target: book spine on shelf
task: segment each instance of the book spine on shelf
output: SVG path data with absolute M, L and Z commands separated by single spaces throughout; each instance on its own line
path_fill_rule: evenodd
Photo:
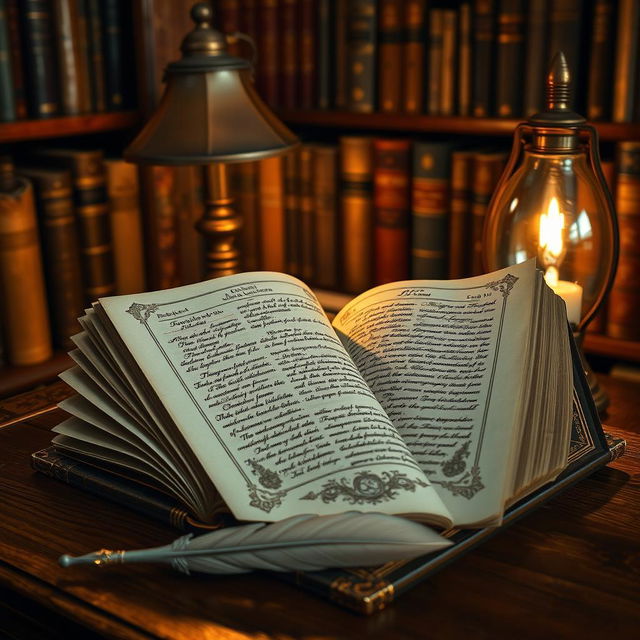
M 32 184 L 24 178 L 16 178 L 14 187 L 9 191 L 0 191 L 0 285 L 4 302 L 0 307 L 8 361 L 15 365 L 29 365 L 44 361 L 52 356 L 50 328 Z
M 105 70 L 105 63 L 103 53 L 102 18 L 98 0 L 84 0 L 85 4 L 89 63 L 89 73 L 92 110 L 99 113 L 106 111 L 107 106 L 106 97 Z
M 105 163 L 107 191 L 113 244 L 115 279 L 115 289 L 117 295 L 141 292 L 145 290 L 144 269 L 144 249 L 143 245 L 138 174 L 138 167 L 121 159 L 107 159 Z
M 415 279 L 443 279 L 447 277 L 448 267 L 448 242 L 450 201 L 449 197 L 452 144 L 446 143 L 433 143 L 415 142 L 413 152 L 412 209 L 412 266 L 411 277 Z
M 259 0 L 260 47 L 259 71 L 256 75 L 260 94 L 270 106 L 278 106 L 279 92 L 279 71 L 280 67 L 279 54 L 278 14 L 279 6 L 278 0 Z
M 179 280 L 180 284 L 188 284 L 202 281 L 205 277 L 205 244 L 203 236 L 196 228 L 196 223 L 202 218 L 205 209 L 204 188 L 202 167 L 198 166 L 175 167 L 175 184 L 173 200 L 176 212 L 176 245 Z
M 346 109 L 349 105 L 349 82 L 350 72 L 348 67 L 349 63 L 349 53 L 348 30 L 349 20 L 350 0 L 335 0 L 335 14 L 333 17 L 333 23 L 335 38 L 335 87 L 334 106 L 338 109 Z
M 279 49 L 280 57 L 279 68 L 281 69 L 279 82 L 280 94 L 279 105 L 287 109 L 295 109 L 298 105 L 298 94 L 299 66 L 299 59 L 302 49 L 299 39 L 299 0 L 280 0 L 279 16 L 280 20 L 279 29 Z
M 299 269 L 300 277 L 306 281 L 312 281 L 314 277 L 315 246 L 314 229 L 314 158 L 312 145 L 303 145 L 299 152 L 299 209 L 300 213 L 299 230 Z
M 448 278 L 455 279 L 467 277 L 469 269 L 471 246 L 469 239 L 469 234 L 471 227 L 471 189 L 474 151 L 453 151 L 451 158 L 451 185 L 450 208 L 449 243 L 449 267 Z
M 403 81 L 404 93 L 403 107 L 405 112 L 414 114 L 421 113 L 423 104 L 423 93 L 425 77 L 425 49 L 427 22 L 426 0 L 406 0 L 404 10 L 404 26 L 405 32 Z
M 7 5 L 6 0 L 0 0 L 0 121 L 8 122 L 16 119 L 16 111 L 12 67 L 10 57 L 11 53 L 10 44 Z
M 319 48 L 320 44 L 316 38 L 318 26 L 318 0 L 300 0 L 299 16 L 300 14 L 299 27 L 300 51 L 299 76 L 299 105 L 305 109 L 311 109 L 317 104 L 317 80 Z
M 88 37 L 89 37 L 86 7 L 84 0 L 73 0 L 72 8 L 73 26 L 73 30 L 75 41 L 76 56 L 78 61 L 79 95 L 79 99 L 80 113 L 88 113 L 92 111 L 92 101 L 90 76 L 90 55 Z
M 494 68 L 495 0 L 475 0 L 473 7 L 473 27 L 474 31 L 473 42 L 472 89 L 472 114 L 477 117 L 488 117 L 492 112 L 491 98 L 493 94 L 492 83 Z
M 620 248 L 618 267 L 614 284 L 608 299 L 608 314 L 606 330 L 607 335 L 613 338 L 627 340 L 640 340 L 640 325 L 638 318 L 640 311 L 640 288 L 638 284 L 638 273 L 640 273 L 640 141 L 619 142 L 617 153 L 617 178 L 615 200 L 619 226 Z
M 377 139 L 373 141 L 374 159 L 375 254 L 375 283 L 379 284 L 408 279 L 410 246 L 409 235 L 411 142 L 407 140 L 397 140 Z
M 460 5 L 459 13 L 458 46 L 458 108 L 457 113 L 461 116 L 469 116 L 471 113 L 471 80 L 472 58 L 472 45 L 471 41 L 472 33 L 471 27 L 472 17 L 471 6 L 469 2 L 465 2 Z
M 401 0 L 380 0 L 380 6 L 379 29 L 378 34 L 379 58 L 378 62 L 379 74 L 379 84 L 378 101 L 379 109 L 383 112 L 392 113 L 400 111 L 402 95 L 403 60 L 402 5 Z
M 175 187 L 176 173 L 175 167 L 165 166 L 144 166 L 139 170 L 144 234 L 144 245 L 146 249 L 146 282 L 150 290 L 170 288 L 180 284 L 179 279 L 177 247 L 176 214 L 173 193 Z
M 524 81 L 523 71 L 525 40 L 525 0 L 500 0 L 497 23 L 497 73 L 495 106 L 496 104 L 496 115 L 500 117 L 512 118 L 522 115 L 522 100 Z
M 334 146 L 326 145 L 314 145 L 313 149 L 314 161 L 314 235 L 315 239 L 314 272 L 314 281 L 317 286 L 329 289 L 335 289 L 338 285 L 338 262 L 339 258 L 338 247 L 337 185 L 338 148 Z
M 456 108 L 457 63 L 457 48 L 458 38 L 457 34 L 458 22 L 457 12 L 452 10 L 444 10 L 442 16 L 443 21 L 442 32 L 442 49 L 440 75 L 440 87 L 439 114 L 445 116 L 450 116 L 455 114 Z
M 73 189 L 71 173 L 66 170 L 26 168 L 20 168 L 20 174 L 26 176 L 33 184 L 35 189 L 42 245 L 42 256 L 51 315 L 54 342 L 61 348 L 70 349 L 74 346 L 69 337 L 81 330 L 77 320 L 84 312 L 84 295 L 78 233 L 73 201 Z
M 6 11 L 10 52 L 9 60 L 11 64 L 13 89 L 15 102 L 16 119 L 24 119 L 28 117 L 27 102 L 25 88 L 24 67 L 22 47 L 22 37 L 20 33 L 20 19 L 18 5 L 18 0 L 6 0 Z
M 470 275 L 478 275 L 483 273 L 482 258 L 482 241 L 484 222 L 490 200 L 507 158 L 505 153 L 479 152 L 474 156 L 473 167 L 472 219 L 471 228 L 472 246 Z
M 219 23 L 219 27 L 223 34 L 228 35 L 232 34 L 240 30 L 241 11 L 240 10 L 240 0 L 218 0 L 217 12 Z M 239 43 L 234 42 L 232 43 L 227 43 L 227 52 L 235 56 L 239 55 L 240 51 Z
M 544 89 L 545 83 L 544 79 L 547 72 L 548 53 L 546 48 L 547 36 L 548 0 L 529 0 L 527 16 L 524 74 L 523 114 L 527 117 L 541 110 L 544 103 Z
M 300 190 L 298 149 L 287 152 L 283 157 L 284 194 L 286 272 L 292 275 L 298 275 L 301 271 L 300 238 Z
M 260 220 L 260 226 L 263 231 L 261 235 L 261 243 L 262 269 L 270 271 L 282 272 L 286 270 L 285 236 L 283 158 L 279 156 L 259 161 Z
M 613 60 L 613 48 L 611 44 L 614 37 L 614 11 L 613 0 L 596 0 L 593 9 L 593 15 L 589 62 L 587 106 L 587 115 L 590 120 L 605 120 L 610 117 L 611 107 L 611 71 Z
M 330 109 L 334 104 L 334 93 L 336 57 L 336 52 L 338 48 L 338 43 L 334 42 L 335 12 L 335 3 L 331 0 L 318 0 L 317 49 L 317 106 L 321 109 Z M 305 107 L 304 99 L 301 106 Z
M 343 279 L 345 290 L 354 293 L 361 293 L 370 287 L 373 282 L 372 266 L 373 262 L 373 162 L 372 139 L 367 137 L 341 137 L 340 142 L 340 188 L 341 210 L 341 232 L 342 244 L 340 250 L 343 263 Z
M 427 115 L 439 115 L 441 88 L 442 57 L 443 16 L 444 10 L 438 9 L 431 9 L 429 13 L 428 65 L 428 74 L 427 91 L 425 107 Z
M 24 37 L 23 50 L 25 54 L 29 115 L 34 118 L 46 118 L 58 115 L 60 108 L 58 93 L 57 69 L 55 62 L 55 48 L 53 42 L 53 33 L 52 10 L 51 4 L 45 0 L 20 0 L 19 7 L 22 20 L 22 33 Z
M 375 0 L 349 0 L 348 7 L 347 47 L 348 91 L 348 106 L 351 111 L 369 113 L 376 111 L 376 69 L 377 47 L 376 39 L 377 31 L 377 8 Z
M 122 15 L 119 0 L 102 0 L 103 38 L 106 93 L 106 104 L 108 110 L 118 110 L 123 108 L 125 104 L 125 91 L 123 47 Z
M 640 31 L 640 3 L 633 0 L 621 0 L 619 4 L 618 15 L 613 90 L 613 98 L 612 119 L 616 122 L 628 122 L 633 119 L 638 90 L 639 45 Z
M 243 219 L 242 234 L 242 251 L 244 267 L 246 271 L 260 270 L 261 260 L 260 249 L 261 241 L 258 193 L 258 167 L 255 162 L 239 163 L 232 167 L 235 184 L 234 192 L 237 197 L 238 210 Z

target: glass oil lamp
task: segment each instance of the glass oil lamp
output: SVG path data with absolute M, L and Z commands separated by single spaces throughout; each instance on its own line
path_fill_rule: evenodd
M 484 228 L 483 260 L 486 270 L 494 270 L 535 257 L 548 285 L 565 300 L 568 317 L 578 344 L 582 343 L 585 328 L 598 312 L 608 293 L 614 280 L 618 257 L 618 231 L 613 202 L 600 167 L 597 131 L 569 107 L 571 79 L 564 55 L 560 51 L 553 60 L 546 84 L 546 108 L 516 128 L 511 156 L 490 203 Z M 608 400 L 580 351 L 598 410 L 603 411 Z

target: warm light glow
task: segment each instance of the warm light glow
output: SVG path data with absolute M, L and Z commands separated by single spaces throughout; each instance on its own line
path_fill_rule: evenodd
M 564 249 L 563 238 L 562 232 L 565 226 L 565 216 L 560 212 L 557 199 L 553 197 L 550 202 L 548 208 L 547 213 L 542 213 L 540 217 L 539 230 L 539 244 L 542 254 L 543 266 L 558 265 Z
M 544 277 L 547 284 L 552 288 L 558 285 L 559 278 L 558 269 L 553 266 L 549 266 L 546 270 Z

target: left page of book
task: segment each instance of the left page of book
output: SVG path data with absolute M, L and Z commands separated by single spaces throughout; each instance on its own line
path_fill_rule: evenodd
M 312 292 L 298 279 L 281 274 L 266 272 L 236 275 L 165 291 L 100 299 L 99 310 L 131 356 L 202 467 L 238 519 L 275 520 L 301 513 L 331 514 L 353 508 L 400 514 L 420 514 L 420 520 L 440 526 L 450 526 L 449 513 L 350 359 Z

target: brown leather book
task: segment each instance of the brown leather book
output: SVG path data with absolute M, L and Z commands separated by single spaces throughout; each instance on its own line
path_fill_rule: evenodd
M 310 109 L 316 106 L 318 66 L 317 59 L 319 52 L 319 46 L 316 35 L 318 28 L 318 0 L 299 0 L 299 43 L 300 47 L 299 74 L 299 99 L 297 105 L 305 109 Z
M 606 329 L 607 335 L 613 338 L 628 340 L 640 340 L 640 288 L 638 278 L 640 271 L 640 142 L 634 141 L 619 142 L 616 153 L 617 173 L 615 196 L 615 201 L 618 218 L 620 237 L 620 250 L 618 268 L 614 284 L 608 299 L 608 315 Z
M 42 149 L 37 152 L 38 161 L 49 166 L 69 169 L 73 175 L 74 199 L 78 224 L 83 271 L 85 276 L 85 293 L 87 303 L 104 296 L 113 295 L 115 291 L 115 277 L 113 263 L 113 251 L 107 199 L 103 152 L 99 150 L 53 149 Z
M 473 162 L 472 209 L 471 237 L 472 239 L 470 275 L 478 275 L 484 272 L 482 261 L 482 240 L 485 218 L 488 206 L 507 159 L 507 154 L 503 152 L 481 152 L 475 154 Z
M 105 73 L 105 64 L 103 52 L 102 18 L 100 9 L 99 0 L 85 0 L 88 52 L 88 59 L 91 101 L 92 101 L 92 110 L 96 112 L 104 112 L 107 107 L 107 95 Z
M 402 92 L 403 64 L 402 20 L 403 16 L 403 0 L 381 0 L 379 9 L 380 15 L 378 26 L 379 58 L 378 62 L 379 76 L 379 88 L 378 103 L 381 111 L 393 113 L 399 111 L 401 107 Z
M 521 115 L 523 107 L 522 101 L 524 84 L 523 70 L 525 50 L 525 16 L 526 4 L 524 0 L 500 0 L 498 9 L 497 24 L 497 68 L 495 108 L 496 116 L 508 118 L 513 118 Z
M 13 167 L 10 159 L 3 156 L 0 160 L 0 286 L 3 301 L 0 310 L 5 338 L 7 360 L 13 365 L 29 365 L 44 361 L 52 356 L 50 331 L 44 279 L 40 251 L 34 196 L 31 183 L 26 178 L 16 178 L 13 174 Z
M 472 57 L 472 48 L 471 41 L 472 35 L 471 26 L 472 18 L 471 3 L 465 2 L 460 5 L 459 14 L 458 47 L 458 107 L 457 114 L 463 116 L 469 116 L 471 113 L 471 79 Z
M 261 242 L 262 270 L 284 272 L 286 268 L 285 235 L 284 189 L 283 160 L 281 156 L 259 161 L 260 226 L 262 231 L 261 236 Z
M 373 212 L 373 139 L 368 137 L 340 137 L 340 188 L 341 210 L 341 232 L 342 244 L 340 249 L 342 260 L 342 279 L 346 290 L 353 293 L 361 293 L 373 285 L 373 231 L 374 227 Z
M 145 291 L 145 257 L 144 252 L 138 176 L 138 167 L 121 159 L 106 159 L 105 164 L 108 201 L 113 245 L 116 295 Z
M 404 110 L 408 113 L 421 113 L 423 105 L 423 96 L 425 69 L 424 61 L 425 55 L 426 27 L 427 18 L 426 5 L 426 0 L 405 0 L 404 15 L 404 27 L 405 31 L 403 80 L 404 94 Z
M 261 261 L 260 248 L 261 242 L 258 191 L 258 165 L 254 161 L 230 166 L 232 179 L 232 189 L 236 199 L 235 203 L 238 212 L 242 217 L 241 241 L 242 247 L 243 264 L 246 271 L 252 271 L 261 269 Z
M 450 225 L 449 234 L 449 278 L 454 279 L 463 278 L 469 275 L 471 248 L 470 236 L 471 226 L 471 215 L 472 187 L 474 151 L 462 150 L 452 152 L 451 165 Z
M 445 116 L 455 115 L 456 109 L 457 61 L 457 20 L 458 22 L 457 12 L 452 10 L 444 10 L 442 16 L 442 47 L 440 77 L 439 114 Z
M 612 119 L 616 122 L 628 122 L 634 119 L 635 107 L 638 85 L 640 24 L 640 4 L 635 0 L 620 0 L 618 11 L 615 64 L 613 71 L 614 78 L 613 89 L 613 102 Z
M 611 44 L 614 37 L 614 0 L 596 0 L 593 9 L 593 14 L 589 63 L 587 107 L 587 115 L 590 120 L 605 120 L 610 117 L 611 109 L 611 68 L 613 61 L 613 48 Z
M 349 54 L 348 47 L 348 20 L 349 16 L 348 7 L 348 0 L 335 0 L 336 6 L 334 23 L 335 33 L 335 46 L 336 50 L 335 59 L 335 93 L 334 104 L 337 109 L 347 109 L 349 102 L 349 79 L 350 75 L 348 67 Z
M 279 85 L 280 91 L 280 105 L 287 109 L 295 109 L 298 105 L 298 98 L 299 62 L 302 51 L 302 39 L 299 30 L 299 0 L 280 0 L 279 15 L 280 22 L 279 27 L 279 51 L 280 59 L 279 63 L 280 75 Z
M 299 151 L 298 169 L 299 173 L 299 211 L 300 215 L 299 228 L 299 271 L 301 278 L 307 282 L 311 282 L 314 278 L 315 254 L 314 221 L 314 157 L 311 145 L 303 145 Z
M 315 239 L 314 266 L 314 281 L 317 286 L 329 289 L 335 289 L 338 285 L 339 253 L 338 248 L 338 150 L 336 146 L 326 145 L 313 145 L 312 149 L 314 169 L 314 235 Z
M 72 175 L 68 170 L 49 169 L 32 167 L 20 167 L 19 173 L 31 181 L 35 191 L 42 248 L 42 254 L 52 326 L 53 341 L 61 348 L 70 349 L 74 347 L 70 337 L 82 329 L 77 320 L 84 312 L 84 293 L 77 224 L 74 208 Z
M 300 204 L 299 155 L 298 148 L 283 155 L 285 224 L 286 266 L 287 274 L 296 275 L 301 274 L 301 262 L 300 229 L 301 225 Z
M 279 98 L 279 83 L 281 72 L 281 62 L 279 58 L 280 47 L 279 18 L 279 0 L 259 0 L 260 29 L 260 55 L 258 63 L 259 67 L 256 79 L 261 97 L 271 106 L 278 106 Z
M 548 71 L 548 53 L 547 49 L 548 33 L 548 17 L 549 13 L 548 4 L 549 0 L 530 0 L 527 7 L 526 30 L 526 44 L 524 76 L 523 114 L 527 117 L 541 110 L 544 104 L 545 75 Z
M 494 73 L 495 23 L 495 8 L 496 0 L 474 0 L 473 9 L 473 57 L 471 79 L 472 77 L 472 115 L 479 117 L 487 117 L 491 114 L 493 90 L 492 80 Z
M 441 95 L 442 67 L 443 22 L 444 16 L 444 10 L 440 9 L 432 9 L 429 14 L 428 67 L 428 79 L 426 101 L 426 112 L 430 115 L 439 115 Z
M 410 211 L 411 201 L 410 194 L 411 172 L 411 142 L 407 140 L 376 139 L 373 143 L 374 159 L 374 193 L 375 225 L 375 284 L 380 284 L 407 279 L 409 275 L 410 247 Z
M 9 58 L 12 70 L 13 90 L 15 103 L 16 119 L 24 119 L 28 117 L 24 72 L 24 66 L 22 48 L 22 37 L 20 33 L 20 17 L 18 11 L 18 0 L 6 0 L 7 24 L 10 49 L 10 54 Z

